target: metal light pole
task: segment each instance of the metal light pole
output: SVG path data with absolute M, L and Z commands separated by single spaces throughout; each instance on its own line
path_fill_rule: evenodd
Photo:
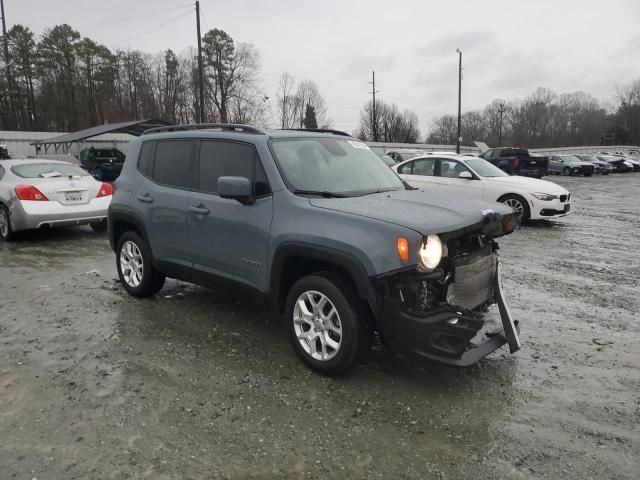
M 461 140 L 461 92 L 462 70 L 462 52 L 460 49 L 456 49 L 456 51 L 459 55 L 459 68 L 458 103 L 458 111 L 457 134 L 457 146 L 456 151 L 459 155 L 460 151 Z
M 200 22 L 200 8 L 199 1 L 196 1 L 195 3 L 196 9 L 197 29 L 198 43 L 197 41 L 198 49 L 198 72 L 199 94 L 199 109 L 198 107 L 199 115 L 199 123 L 205 123 L 204 102 L 204 90 L 203 69 L 202 48 Z
M 500 102 L 499 107 L 499 132 L 498 146 L 502 146 L 502 140 L 501 142 L 502 136 L 503 115 L 505 104 Z

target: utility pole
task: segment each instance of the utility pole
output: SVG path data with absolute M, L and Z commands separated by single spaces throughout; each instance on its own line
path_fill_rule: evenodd
M 499 106 L 499 132 L 498 147 L 502 146 L 502 134 L 503 116 L 505 105 L 504 103 L 500 103 Z
M 456 151 L 458 155 L 460 153 L 461 137 L 461 92 L 462 70 L 462 51 L 459 49 L 455 49 L 459 55 L 459 68 L 458 103 L 458 110 L 457 133 L 457 146 Z
M 0 10 L 2 17 L 2 27 L 4 50 L 5 67 L 7 80 L 8 93 L 7 98 L 8 110 L 10 122 L 13 123 L 13 117 L 12 100 L 11 96 L 13 91 L 12 86 L 12 80 L 10 64 L 8 45 L 6 26 L 4 6 L 3 0 L 0 0 Z
M 204 106 L 204 88 L 203 71 L 202 48 L 201 34 L 200 19 L 200 6 L 199 1 L 195 1 L 196 9 L 197 28 L 198 44 L 198 68 L 199 90 L 199 123 L 205 123 Z
M 372 73 L 372 82 L 368 82 L 372 85 L 372 92 L 373 97 L 372 110 L 372 121 L 373 139 L 374 143 L 378 141 L 377 126 L 376 103 L 376 93 L 379 93 L 375 88 L 375 70 Z

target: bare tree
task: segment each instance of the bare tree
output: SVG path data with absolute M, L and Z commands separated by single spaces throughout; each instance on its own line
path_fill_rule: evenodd
M 278 123 L 281 128 L 293 128 L 295 125 L 295 117 L 297 109 L 295 87 L 295 80 L 293 76 L 286 72 L 281 74 L 278 83 L 278 88 L 276 96 L 278 119 Z
M 420 132 L 418 126 L 418 118 L 416 114 L 409 110 L 400 111 L 395 103 L 388 104 L 380 100 L 376 102 L 376 121 L 378 141 L 384 142 L 417 143 L 420 139 Z M 360 113 L 360 124 L 355 136 L 363 140 L 373 141 L 373 103 L 369 100 Z

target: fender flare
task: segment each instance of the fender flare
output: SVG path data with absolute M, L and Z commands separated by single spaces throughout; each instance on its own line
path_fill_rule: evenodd
M 332 264 L 350 275 L 359 296 L 368 303 L 375 318 L 378 318 L 379 307 L 375 290 L 364 266 L 355 256 L 340 250 L 325 246 L 295 241 L 287 241 L 278 246 L 272 260 L 269 281 L 269 301 L 272 308 L 276 311 L 280 310 L 279 302 L 282 295 L 281 287 L 283 269 L 287 259 L 291 257 L 300 257 Z

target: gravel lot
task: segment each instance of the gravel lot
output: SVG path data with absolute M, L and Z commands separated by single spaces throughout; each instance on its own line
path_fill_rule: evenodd
M 524 348 L 513 357 L 504 349 L 474 367 L 462 369 L 392 357 L 380 351 L 348 378 L 328 379 L 309 372 L 296 358 L 275 318 L 261 310 L 184 283 L 170 281 L 155 300 L 130 299 L 116 282 L 115 263 L 106 236 L 84 228 L 32 233 L 11 244 L 0 243 L 0 477 L 4 479 L 101 479 L 378 478 L 401 479 L 508 478 L 637 479 L 640 472 L 640 173 L 587 178 L 551 178 L 574 193 L 574 213 L 565 219 L 528 226 L 501 240 L 505 285 L 513 313 L 521 322 Z

